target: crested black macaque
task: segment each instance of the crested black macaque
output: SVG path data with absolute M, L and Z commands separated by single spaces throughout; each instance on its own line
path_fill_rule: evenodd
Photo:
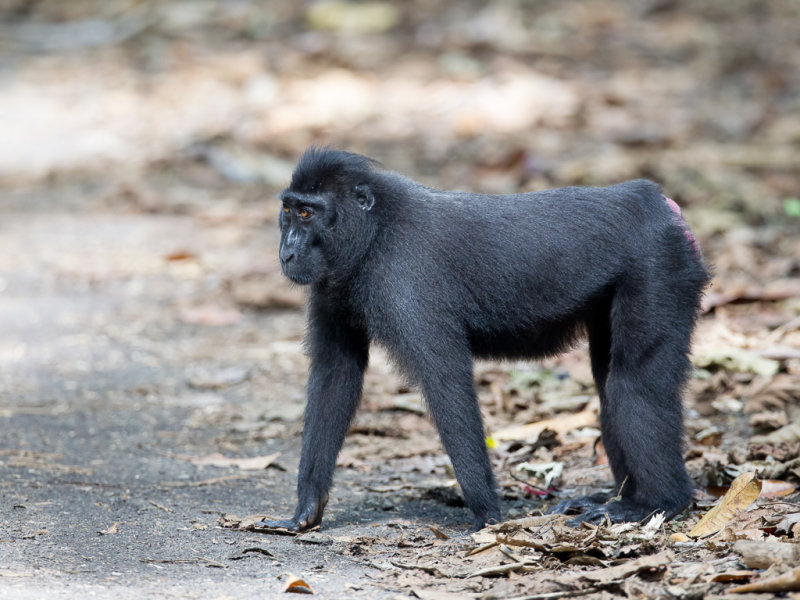
M 386 348 L 402 371 L 420 386 L 477 528 L 500 520 L 500 509 L 473 380 L 472 357 L 514 359 L 550 356 L 568 347 L 580 334 L 588 336 L 591 364 L 601 402 L 602 437 L 616 484 L 613 497 L 598 494 L 559 503 L 554 511 L 580 513 L 573 521 L 633 521 L 662 510 L 671 518 L 689 503 L 693 487 L 682 462 L 682 391 L 691 367 L 687 355 L 701 295 L 709 277 L 698 248 L 676 205 L 654 183 L 640 179 L 604 188 L 576 187 L 507 195 L 490 195 L 436 190 L 382 169 L 368 157 L 336 150 L 312 148 L 304 153 L 281 200 L 279 257 L 283 272 L 293 282 L 310 286 L 307 345 L 311 361 L 297 489 L 300 502 L 292 519 L 261 522 L 262 526 L 305 530 L 321 523 L 336 460 L 362 392 L 362 381 L 372 340 Z

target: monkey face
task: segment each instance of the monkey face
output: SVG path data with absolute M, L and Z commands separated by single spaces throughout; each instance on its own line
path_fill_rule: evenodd
M 376 224 L 375 195 L 370 184 L 373 161 L 360 155 L 311 148 L 305 155 L 303 160 L 295 171 L 290 186 L 279 195 L 282 203 L 279 221 L 281 232 L 279 256 L 283 274 L 295 283 L 306 285 L 324 282 L 335 285 L 348 281 L 363 267 L 365 255 L 376 234 Z
M 323 204 L 313 205 L 301 197 L 284 192 L 279 222 L 281 233 L 279 252 L 279 257 L 283 274 L 292 281 L 301 285 L 311 284 L 321 279 L 325 272 L 325 262 L 322 252 L 321 231 L 324 214 Z

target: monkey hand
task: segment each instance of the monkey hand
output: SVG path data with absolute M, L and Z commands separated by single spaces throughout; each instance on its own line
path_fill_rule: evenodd
M 284 529 L 296 532 L 306 531 L 321 525 L 323 512 L 327 501 L 327 495 L 321 498 L 312 497 L 302 498 L 299 502 L 294 515 L 291 519 L 271 520 L 265 520 L 255 523 L 255 527 L 259 528 L 276 529 Z

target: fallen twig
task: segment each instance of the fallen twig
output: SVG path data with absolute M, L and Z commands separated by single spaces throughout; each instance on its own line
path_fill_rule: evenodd
M 445 574 L 436 567 L 424 565 L 402 563 L 398 561 L 390 560 L 389 563 L 397 567 L 405 569 L 418 570 L 440 577 L 449 578 L 453 576 Z
M 535 571 L 538 567 L 531 561 L 522 561 L 491 567 L 483 568 L 468 575 L 467 578 L 490 576 L 506 575 L 511 572 L 530 572 Z
M 225 564 L 203 557 L 195 557 L 190 559 L 166 559 L 144 558 L 140 558 L 139 561 L 148 564 L 189 564 L 204 563 L 211 567 L 220 568 L 229 568 Z

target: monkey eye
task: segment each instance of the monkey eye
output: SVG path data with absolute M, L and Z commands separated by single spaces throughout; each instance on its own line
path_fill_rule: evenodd
M 283 212 L 284 214 L 288 214 L 290 213 L 290 209 L 288 206 L 284 205 L 283 208 Z
M 298 214 L 298 216 L 304 219 L 306 219 L 310 217 L 312 213 L 309 209 L 304 207 L 304 208 L 299 209 Z

